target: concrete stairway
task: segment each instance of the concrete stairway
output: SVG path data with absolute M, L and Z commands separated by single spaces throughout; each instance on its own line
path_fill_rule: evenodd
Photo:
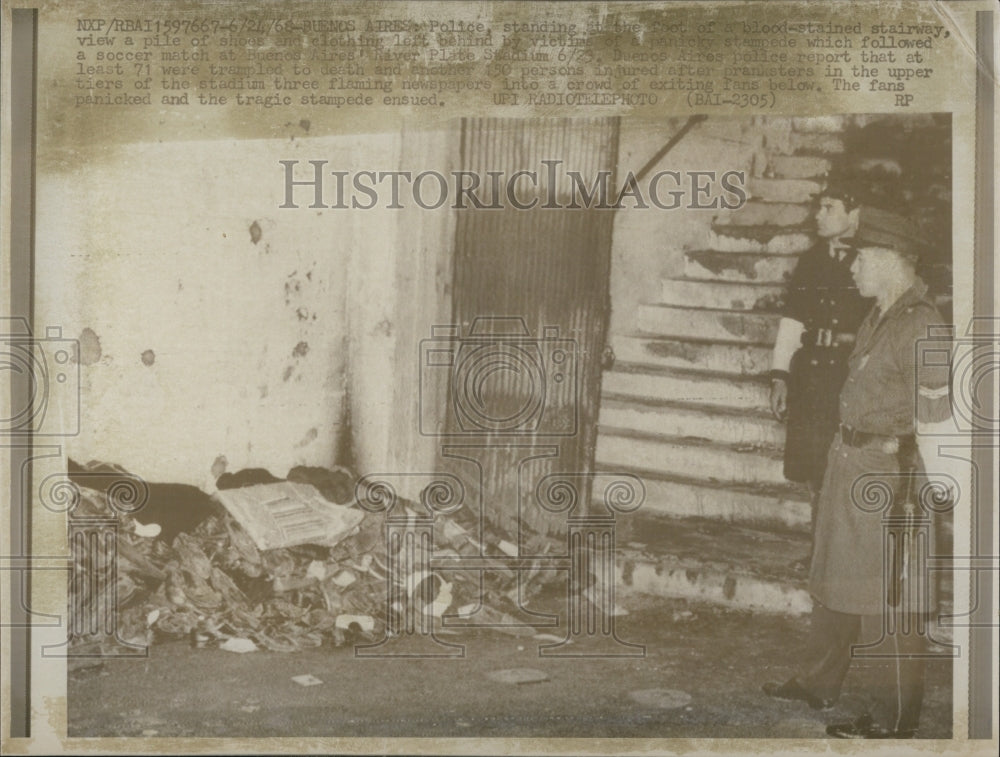
M 663 280 L 658 300 L 640 305 L 632 332 L 611 335 L 616 363 L 604 376 L 595 466 L 602 471 L 629 471 L 644 479 L 647 499 L 642 509 L 646 561 L 631 556 L 623 568 L 633 589 L 673 596 L 696 596 L 736 607 L 784 612 L 805 612 L 809 606 L 801 565 L 809 552 L 809 507 L 807 491 L 786 481 L 781 471 L 785 428 L 770 416 L 766 377 L 785 287 L 800 254 L 811 246 L 810 204 L 830 163 L 823 155 L 840 148 L 836 124 L 796 121 L 785 145 L 769 151 L 757 175 L 750 180 L 751 200 L 727 217 L 716 219 L 704 248 L 684 251 L 681 276 Z M 676 535 L 653 547 L 657 532 Z M 712 538 L 693 538 L 704 531 Z

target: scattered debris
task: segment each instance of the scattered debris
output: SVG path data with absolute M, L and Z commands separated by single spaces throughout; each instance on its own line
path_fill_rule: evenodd
M 432 616 L 438 618 L 442 617 L 452 604 L 452 590 L 453 584 L 448 582 L 442 582 L 442 586 L 440 591 L 428 609 Z
M 534 640 L 555 643 L 572 643 L 571 640 L 566 638 L 547 633 L 538 633 L 533 636 Z
M 231 637 L 218 646 L 221 650 L 240 654 L 243 654 L 257 651 L 258 647 L 252 640 L 244 638 Z
M 134 533 L 138 536 L 146 538 L 155 538 L 161 533 L 162 527 L 156 523 L 143 524 L 135 520 Z
M 603 612 L 606 604 L 598 599 L 594 592 L 593 587 L 584 590 L 584 597 L 592 604 Z M 629 615 L 629 611 L 616 603 L 611 609 L 611 615 L 615 617 L 620 617 Z
M 510 614 L 498 611 L 491 606 L 481 606 L 475 614 L 476 621 L 482 625 L 512 636 L 534 636 L 536 632 L 534 628 L 527 626 Z
M 497 545 L 498 549 L 507 555 L 513 557 L 518 557 L 518 549 L 515 545 L 505 540 L 500 540 Z
M 216 488 L 220 490 L 234 489 L 261 484 L 276 483 L 282 481 L 263 468 L 247 468 L 234 473 L 220 473 L 217 477 Z M 216 460 L 218 464 L 220 459 L 225 463 L 225 458 L 221 457 Z
M 191 644 L 194 649 L 207 649 L 212 637 L 205 632 L 194 630 L 191 634 Z
M 313 466 L 296 466 L 290 470 L 287 477 L 289 481 L 308 484 L 314 487 L 328 500 L 337 504 L 348 504 L 353 500 L 354 492 L 355 477 L 348 469 L 341 467 L 336 467 L 329 469 Z
M 656 688 L 656 689 L 635 690 L 629 693 L 629 697 L 640 705 L 662 709 L 676 709 L 688 706 L 692 700 L 691 694 L 680 690 Z
M 271 550 L 309 544 L 334 545 L 354 529 L 364 518 L 364 513 L 358 510 L 332 504 L 310 485 L 287 481 L 218 491 L 216 497 L 252 538 L 258 549 Z
M 375 626 L 375 622 L 373 617 L 366 615 L 355 615 L 341 614 L 336 617 L 335 622 L 335 627 L 344 630 L 348 630 L 355 624 L 362 632 L 372 632 Z
M 333 577 L 333 583 L 342 588 L 346 588 L 355 582 L 357 579 L 356 575 L 351 570 L 343 570 Z
M 321 581 L 326 578 L 327 572 L 326 564 L 318 560 L 314 560 L 308 564 L 305 577 L 308 579 L 314 579 Z
M 292 681 L 302 686 L 307 687 L 320 685 L 324 682 L 311 674 L 300 675 L 291 677 Z
M 521 685 L 522 684 L 543 682 L 549 680 L 548 676 L 540 670 L 528 668 L 513 668 L 489 672 L 486 676 L 494 681 L 501 683 Z

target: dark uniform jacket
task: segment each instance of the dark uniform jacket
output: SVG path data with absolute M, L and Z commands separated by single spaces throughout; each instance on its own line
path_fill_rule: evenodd
M 817 489 L 822 481 L 829 445 L 838 422 L 837 398 L 847 375 L 847 360 L 852 346 L 850 342 L 870 305 L 858 293 L 850 271 L 856 253 L 853 249 L 832 250 L 829 242 L 824 240 L 802 255 L 790 282 L 783 315 L 805 324 L 802 346 L 793 356 L 789 371 L 784 475 L 791 481 L 811 482 Z

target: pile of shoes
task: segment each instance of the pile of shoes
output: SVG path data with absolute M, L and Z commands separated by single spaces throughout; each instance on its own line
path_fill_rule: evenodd
M 390 576 L 384 517 L 364 512 L 350 500 L 342 480 L 350 472 L 300 468 L 296 482 L 256 483 L 262 479 L 251 476 L 221 482 L 240 488 L 245 504 L 264 487 L 283 487 L 288 497 L 337 503 L 333 511 L 352 526 L 332 541 L 265 548 L 258 528 L 225 504 L 237 500 L 222 490 L 202 512 L 198 524 L 167 539 L 173 529 L 150 523 L 145 512 L 118 517 L 116 554 L 94 555 L 94 551 L 109 550 L 110 540 L 91 540 L 85 549 L 74 549 L 74 577 L 70 582 L 71 643 L 76 653 L 98 653 L 109 642 L 88 619 L 98 617 L 106 580 L 116 577 L 117 637 L 128 643 L 146 645 L 165 639 L 189 638 L 195 646 L 218 645 L 225 649 L 251 651 L 256 648 L 287 652 L 320 646 L 375 642 L 383 636 L 392 614 L 416 610 L 440 619 L 445 613 L 464 615 L 477 608 L 502 616 L 556 577 L 556 571 L 536 569 L 522 572 L 500 569 L 486 572 L 451 570 L 412 576 Z M 434 521 L 434 557 L 516 554 L 516 547 L 484 529 L 466 509 Z M 103 493 L 77 484 L 81 499 L 70 518 L 107 511 Z M 524 546 L 526 554 L 546 554 L 556 547 L 557 541 L 534 535 Z M 390 593 L 390 580 L 395 580 L 401 590 Z M 434 582 L 427 592 L 419 589 L 424 581 Z M 402 597 L 390 605 L 389 596 Z

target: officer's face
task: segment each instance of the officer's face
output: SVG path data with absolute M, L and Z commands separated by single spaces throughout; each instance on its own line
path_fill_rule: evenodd
M 850 269 L 859 292 L 862 297 L 873 297 L 883 290 L 888 268 L 890 267 L 891 259 L 895 257 L 890 251 L 875 247 L 861 247 Z
M 850 229 L 851 223 L 850 215 L 846 209 L 842 200 L 823 197 L 819 200 L 819 206 L 815 216 L 818 236 L 825 238 L 834 238 L 843 235 Z

